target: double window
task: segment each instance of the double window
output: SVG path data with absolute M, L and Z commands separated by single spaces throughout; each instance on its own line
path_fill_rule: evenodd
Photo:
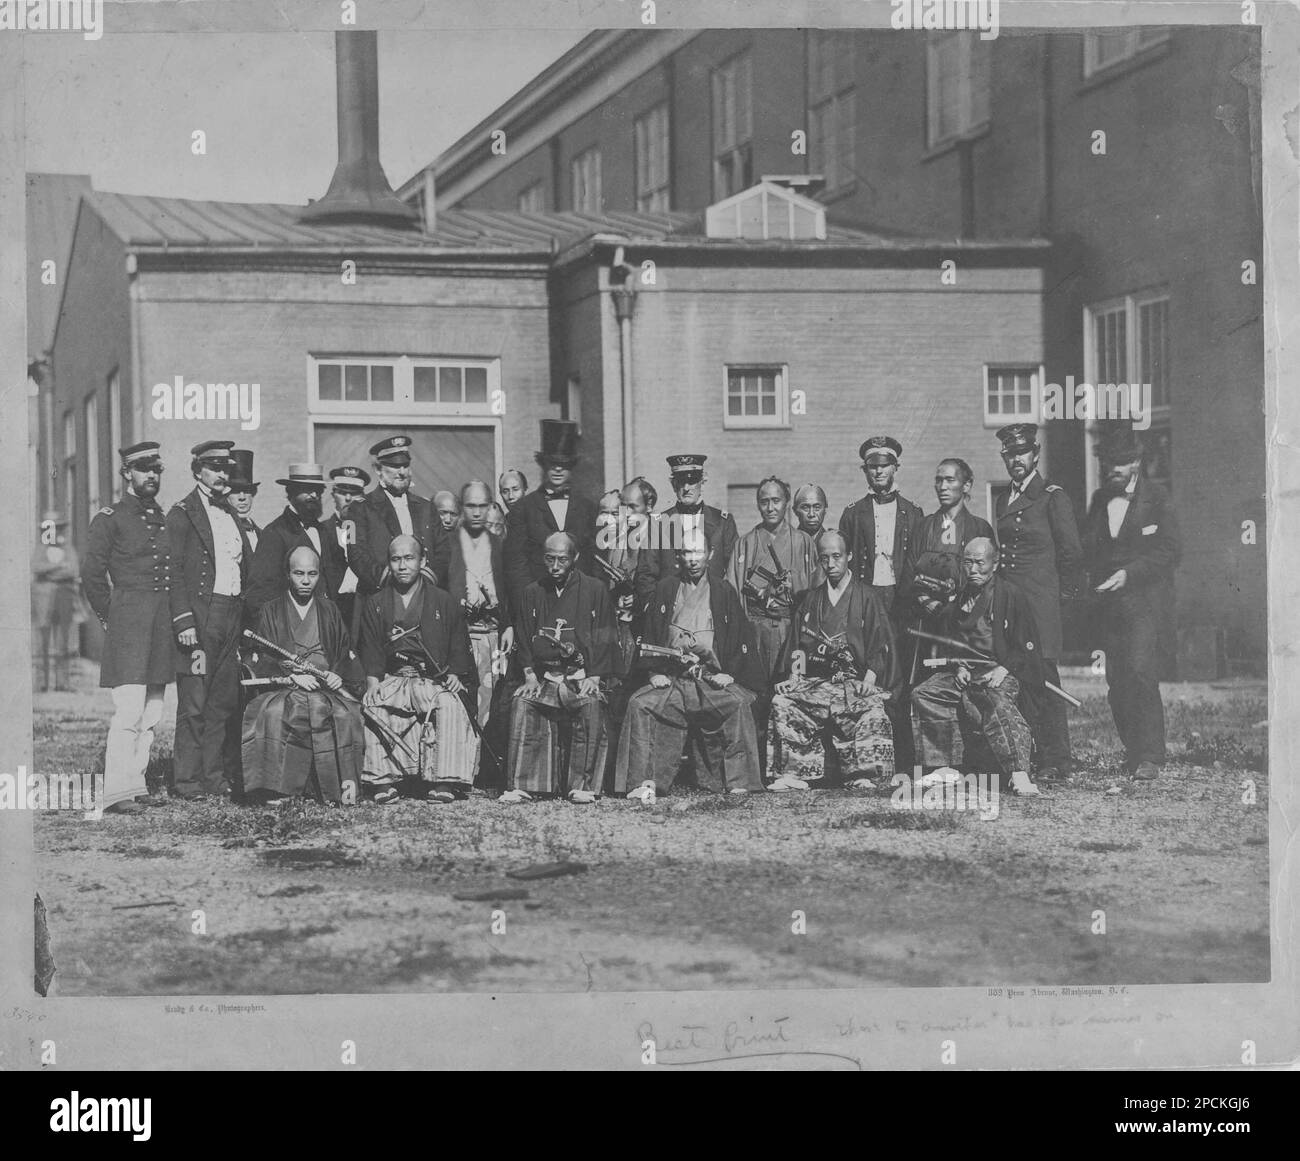
M 825 178 L 827 192 L 833 192 L 850 184 L 855 177 L 856 104 L 854 66 L 854 38 L 850 32 L 813 30 L 809 38 L 809 109 L 808 142 L 810 171 Z
M 712 127 L 714 170 L 714 202 L 719 201 L 753 185 L 752 134 L 752 66 L 748 52 L 732 57 L 712 73 Z
M 986 126 L 989 119 L 989 85 L 991 41 L 981 40 L 978 33 L 961 31 L 934 35 L 927 45 L 927 121 L 928 143 L 932 148 L 974 133 Z
M 1040 385 L 1042 381 L 1042 367 L 1027 365 L 998 366 L 986 365 L 984 369 L 984 421 L 986 426 L 995 427 L 1018 421 L 1039 422 Z
M 786 427 L 789 423 L 788 375 L 786 367 L 781 365 L 730 365 L 725 370 L 724 428 Z
M 1084 52 L 1083 75 L 1088 78 L 1111 67 L 1136 57 L 1147 50 L 1167 42 L 1170 35 L 1169 29 L 1162 27 L 1137 27 L 1112 31 L 1089 31 L 1084 33 Z
M 662 212 L 670 210 L 670 145 L 668 104 L 665 102 L 655 106 L 634 122 L 634 135 L 636 178 L 636 209 L 646 212 Z
M 448 414 L 497 414 L 492 405 L 500 384 L 499 361 L 408 357 L 316 357 L 309 362 L 309 390 L 313 412 L 383 411 L 404 412 L 414 411 Z
M 586 150 L 572 159 L 571 166 L 572 206 L 574 212 L 597 215 L 603 211 L 601 162 L 601 154 L 598 148 L 593 147 Z

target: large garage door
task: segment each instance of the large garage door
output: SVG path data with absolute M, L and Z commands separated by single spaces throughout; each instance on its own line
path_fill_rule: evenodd
M 442 488 L 457 493 L 463 484 L 472 479 L 484 480 L 494 492 L 497 473 L 495 447 L 495 429 L 491 426 L 420 426 L 385 428 L 375 426 L 317 423 L 314 429 L 315 457 L 327 472 L 334 467 L 354 464 L 374 475 L 369 447 L 387 435 L 402 433 L 412 438 L 412 491 L 428 498 Z

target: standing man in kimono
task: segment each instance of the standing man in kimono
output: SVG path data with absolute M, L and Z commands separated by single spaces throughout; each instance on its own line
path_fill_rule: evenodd
M 243 624 L 243 596 L 248 580 L 252 550 L 225 498 L 233 441 L 205 441 L 192 448 L 191 471 L 198 485 L 170 509 L 166 521 L 172 569 L 170 592 L 172 626 L 176 641 L 177 717 L 174 748 L 174 788 L 179 797 L 224 800 L 237 793 L 239 777 L 239 734 L 231 723 L 238 720 L 239 642 Z
M 311 795 L 328 803 L 357 804 L 365 740 L 359 699 L 365 688 L 365 678 L 339 610 L 326 598 L 317 595 L 321 564 L 318 554 L 309 546 L 298 546 L 288 555 L 286 591 L 261 605 L 255 633 L 325 673 L 322 679 L 259 645 L 253 667 L 258 677 L 278 679 L 284 686 L 257 695 L 244 712 L 242 737 L 244 792 L 265 797 Z
M 477 679 L 464 612 L 450 594 L 431 583 L 423 572 L 428 562 L 420 540 L 402 534 L 391 541 L 388 554 L 389 585 L 364 600 L 361 617 L 360 657 L 368 682 L 363 703 L 370 718 L 363 769 L 363 784 L 373 791 L 376 804 L 392 803 L 402 793 L 436 802 L 449 802 L 467 797 L 477 771 L 479 756 L 478 740 L 469 715 Z
M 111 689 L 114 711 L 108 727 L 105 761 L 104 809 L 118 813 L 135 813 L 166 800 L 149 796 L 145 777 L 156 726 L 161 717 L 166 684 L 174 680 L 176 665 L 169 598 L 173 569 L 165 517 L 157 501 L 163 467 L 157 442 L 143 442 L 119 450 L 125 490 L 120 502 L 100 509 L 90 523 L 83 579 L 86 600 L 106 631 L 99 686 Z
M 890 720 L 886 710 L 886 693 L 895 683 L 895 647 L 889 619 L 871 588 L 852 576 L 850 555 L 839 532 L 826 531 L 818 541 L 819 561 L 826 579 L 805 595 L 796 609 L 778 666 L 785 678 L 776 684 L 767 736 L 767 765 L 771 791 L 803 790 L 826 779 L 823 733 L 828 732 L 839 764 L 841 780 L 859 789 L 873 789 L 877 778 L 890 782 L 894 772 L 894 748 Z
M 794 493 L 793 506 L 799 529 L 816 540 L 822 531 L 828 507 L 828 501 L 825 491 L 817 485 L 809 483 L 801 486 Z
M 501 765 L 509 713 L 503 694 L 507 659 L 513 648 L 515 628 L 511 625 L 502 541 L 487 530 L 487 518 L 493 500 L 487 483 L 475 480 L 465 484 L 461 494 L 462 524 L 453 532 L 447 590 L 465 613 L 477 676 L 477 719 L 485 741 L 480 763 L 480 785 L 499 785 L 504 773 Z
M 1016 423 L 998 429 L 1002 458 L 1013 486 L 997 500 L 995 517 L 1001 578 L 1023 594 L 1030 606 L 1040 639 L 1041 657 L 1045 679 L 1059 685 L 1058 665 L 1062 650 L 1062 601 L 1078 598 L 1083 594 L 1083 552 L 1070 497 L 1059 485 L 1046 482 L 1038 470 L 1040 454 L 1036 423 Z M 1072 762 L 1065 705 L 1036 684 L 1024 689 L 1025 702 L 1034 736 L 1039 781 L 1068 780 Z
M 601 792 L 606 762 L 605 682 L 617 666 L 613 609 L 604 582 L 575 570 L 576 545 L 568 533 L 556 532 L 548 538 L 543 549 L 548 579 L 526 587 L 516 614 L 515 634 L 525 683 L 514 694 L 507 766 L 508 789 L 501 801 L 509 803 L 528 801 L 535 795 L 566 794 L 571 803 L 594 803 Z
M 711 574 L 711 549 L 698 529 L 689 533 L 685 548 L 678 550 L 678 573 L 658 580 L 645 615 L 642 643 L 651 647 L 638 662 L 636 676 L 648 682 L 631 695 L 619 747 L 616 789 L 647 803 L 671 788 L 689 729 L 697 730 L 700 738 L 698 775 L 702 788 L 736 794 L 763 790 L 752 704 L 765 679 L 756 658 L 753 630 L 730 583 Z

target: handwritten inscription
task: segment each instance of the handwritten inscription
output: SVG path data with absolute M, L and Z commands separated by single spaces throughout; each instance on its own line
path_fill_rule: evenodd
M 784 1016 L 757 1023 L 752 1016 L 743 1021 L 731 1021 L 719 1030 L 706 1025 L 677 1025 L 661 1038 L 650 1021 L 644 1021 L 637 1026 L 636 1035 L 638 1045 L 648 1040 L 654 1042 L 658 1054 L 696 1051 L 723 1052 L 729 1055 L 760 1049 L 768 1050 L 790 1043 L 786 1026 L 789 1016 Z

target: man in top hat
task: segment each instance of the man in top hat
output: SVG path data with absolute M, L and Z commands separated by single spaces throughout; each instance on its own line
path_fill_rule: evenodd
M 197 486 L 170 509 L 165 520 L 173 566 L 170 589 L 172 627 L 179 648 L 175 657 L 177 688 L 177 718 L 174 751 L 174 786 L 178 796 L 224 798 L 233 792 L 239 769 L 238 732 L 229 726 L 238 709 L 239 645 L 252 550 L 226 499 L 233 441 L 209 440 L 192 447 L 191 470 Z
M 355 601 L 358 579 L 348 563 L 348 550 L 355 532 L 355 524 L 348 522 L 348 513 L 352 506 L 363 498 L 365 489 L 371 482 L 370 475 L 357 466 L 344 466 L 329 470 L 328 475 L 331 481 L 331 495 L 334 511 L 320 523 L 326 534 L 338 546 L 338 552 L 328 556 L 322 562 L 322 568 L 336 573 L 326 585 L 332 584 L 336 593 L 336 603 L 355 640 L 359 625 L 354 621 Z
M 230 454 L 233 464 L 227 484 L 228 489 L 227 502 L 254 553 L 257 551 L 260 529 L 250 516 L 259 485 L 253 478 L 254 453 L 250 450 L 232 449 Z
M 818 485 L 807 483 L 794 490 L 793 506 L 798 528 L 815 541 L 823 529 L 828 507 L 826 492 Z
M 1126 756 L 1126 767 L 1136 780 L 1155 780 L 1165 759 L 1165 723 L 1159 687 L 1162 612 L 1172 603 L 1173 581 L 1181 550 L 1179 531 L 1169 495 L 1163 487 L 1142 475 L 1143 445 L 1136 434 L 1126 428 L 1102 440 L 1096 448 L 1102 472 L 1102 485 L 1092 497 L 1086 527 L 1086 541 L 1089 581 L 1100 602 L 1100 624 L 1110 707 Z
M 53 661 L 54 687 L 57 691 L 71 690 L 71 659 L 78 651 L 78 627 L 86 618 L 79 590 L 80 570 L 78 554 L 67 536 L 68 520 L 51 509 L 45 513 L 32 557 L 31 605 L 41 664 L 41 691 L 49 690 Z
M 1027 597 L 1040 639 L 1040 656 L 1045 680 L 1059 685 L 1059 661 L 1062 649 L 1061 601 L 1079 596 L 1082 588 L 1082 549 L 1070 498 L 1059 485 L 1048 483 L 1037 469 L 1041 451 L 1036 423 L 1014 423 L 996 431 L 1012 488 L 998 497 L 995 509 L 1000 575 Z M 1069 777 L 1071 763 L 1068 723 L 1064 703 L 1050 695 L 1041 684 L 1033 683 L 1025 688 L 1025 703 L 1034 735 L 1039 781 L 1048 782 Z
M 529 584 L 545 580 L 544 543 L 554 532 L 565 531 L 575 540 L 576 567 L 590 573 L 590 555 L 595 529 L 596 506 L 589 498 L 571 493 L 571 476 L 577 461 L 578 425 L 572 421 L 541 419 L 541 447 L 535 457 L 543 473 L 542 485 L 517 502 L 508 512 L 505 546 L 505 564 L 509 580 L 510 598 L 515 608 Z
M 263 529 L 253 560 L 245 602 L 245 619 L 248 626 L 256 625 L 261 606 L 288 591 L 287 558 L 294 548 L 305 546 L 312 548 L 321 564 L 318 594 L 332 600 L 337 596 L 336 584 L 343 568 L 336 539 L 322 523 L 323 496 L 327 486 L 321 464 L 290 464 L 288 476 L 275 481 L 285 489 L 287 504 L 283 512 Z
M 438 585 L 446 585 L 450 538 L 436 518 L 430 500 L 411 491 L 411 437 L 399 434 L 380 440 L 370 448 L 379 485 L 350 507 L 346 518 L 354 522 L 353 538 L 348 554 L 348 564 L 358 578 L 357 591 L 361 600 L 378 591 L 388 575 L 388 548 L 394 536 L 413 535 L 419 537 L 425 548 L 426 566 Z
M 723 582 L 739 536 L 735 521 L 730 514 L 702 502 L 702 490 L 707 477 L 704 467 L 708 457 L 697 452 L 666 456 L 670 471 L 670 481 L 677 501 L 662 513 L 653 513 L 649 532 L 651 548 L 643 556 L 638 565 L 635 582 L 638 605 L 644 607 L 649 603 L 659 581 L 676 576 L 677 563 L 676 552 L 682 545 L 694 540 L 697 532 L 701 531 L 710 550 L 708 567 L 712 578 Z
M 114 812 L 134 813 L 143 808 L 135 799 L 150 801 L 145 777 L 156 725 L 161 718 L 165 686 L 175 678 L 176 663 L 169 598 L 173 569 L 166 519 L 157 501 L 163 467 L 157 442 L 141 442 L 120 450 L 120 473 L 127 485 L 118 503 L 101 508 L 90 523 L 82 582 L 87 601 L 106 630 L 99 686 L 111 689 L 114 710 L 108 729 L 105 757 L 104 807 Z
M 902 445 L 890 435 L 873 435 L 858 447 L 862 470 L 868 481 L 867 495 L 848 504 L 840 516 L 839 530 L 852 557 L 855 576 L 874 590 L 891 621 L 897 649 L 898 673 L 901 681 L 910 669 L 912 653 L 911 640 L 905 633 L 906 618 L 902 607 L 895 608 L 899 583 L 922 517 L 922 509 L 899 494 L 894 483 L 902 452 Z M 913 762 L 913 742 L 905 689 L 896 686 L 887 706 L 894 732 L 896 767 L 908 770 Z

